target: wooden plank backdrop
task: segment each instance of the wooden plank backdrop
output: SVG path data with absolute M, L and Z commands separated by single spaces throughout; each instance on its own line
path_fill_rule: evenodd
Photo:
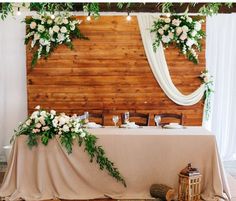
M 128 111 L 133 111 L 147 113 L 151 113 L 151 125 L 154 125 L 153 114 L 167 112 L 184 113 L 184 125 L 201 125 L 203 109 L 203 100 L 194 106 L 180 106 L 171 101 L 163 92 L 154 77 L 149 66 L 144 50 L 136 17 L 132 17 L 132 21 L 128 22 L 125 16 L 101 16 L 98 20 L 94 20 L 87 22 L 84 17 L 77 17 L 84 20 L 80 26 L 82 33 L 89 37 L 89 41 L 79 40 L 74 40 L 74 50 L 72 51 L 64 46 L 59 46 L 47 60 L 40 60 L 33 70 L 30 66 L 32 56 L 31 52 L 27 49 L 27 72 L 28 104 L 28 112 L 31 113 L 37 104 L 46 109 L 54 109 L 60 112 L 81 114 L 85 111 L 96 112 L 105 112 L 105 125 L 112 125 L 111 118 L 113 114 L 118 114 Z M 195 65 L 179 53 L 178 49 L 171 47 L 165 50 L 166 59 L 168 64 L 172 80 L 179 90 L 185 94 L 189 94 L 199 87 L 200 81 L 198 77 L 205 66 L 205 47 L 199 55 L 200 65 Z

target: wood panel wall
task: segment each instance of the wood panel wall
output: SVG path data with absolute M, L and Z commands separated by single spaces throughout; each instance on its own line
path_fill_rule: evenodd
M 35 68 L 31 70 L 30 65 L 32 54 L 27 50 L 28 112 L 31 112 L 36 105 L 40 105 L 44 108 L 48 109 L 52 108 L 60 112 L 73 113 L 81 114 L 85 111 L 96 112 L 104 112 L 106 117 L 105 122 L 106 126 L 112 124 L 111 118 L 112 114 L 117 114 L 127 111 L 133 111 L 147 113 L 151 113 L 151 123 L 153 126 L 153 114 L 166 112 L 183 113 L 185 125 L 201 125 L 203 109 L 203 103 L 202 101 L 195 105 L 186 107 L 177 105 L 173 102 L 165 95 L 155 79 L 150 68 L 144 51 L 137 20 L 134 16 L 129 23 L 124 16 L 103 16 L 98 19 L 87 22 L 84 17 L 78 17 L 84 20 L 80 27 L 82 32 L 89 37 L 90 41 L 75 40 L 73 52 L 64 46 L 60 46 L 48 59 L 39 61 Z M 199 76 L 205 65 L 205 49 L 199 54 L 200 64 L 194 65 L 179 54 L 178 50 L 172 47 L 165 50 L 165 54 L 173 82 L 177 86 L 179 90 L 185 94 L 191 93 L 199 87 L 200 83 Z

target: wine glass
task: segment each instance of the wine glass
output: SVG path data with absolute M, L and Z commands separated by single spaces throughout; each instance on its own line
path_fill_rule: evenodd
M 116 128 L 116 126 L 117 122 L 118 124 L 119 118 L 117 115 L 115 115 L 112 117 L 113 122 L 114 122 Z
M 161 116 L 157 115 L 155 115 L 154 120 L 156 124 L 156 126 L 160 126 L 161 118 Z
M 85 123 L 88 123 L 89 121 L 89 112 L 87 111 L 85 112 L 84 113 Z
M 126 124 L 129 123 L 129 112 L 125 112 L 124 115 L 124 121 Z

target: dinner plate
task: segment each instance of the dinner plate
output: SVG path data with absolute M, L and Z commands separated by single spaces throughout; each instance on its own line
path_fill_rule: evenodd
M 163 128 L 170 129 L 181 129 L 186 128 L 184 126 L 177 124 L 179 125 L 174 125 L 168 124 L 164 126 L 163 127 Z

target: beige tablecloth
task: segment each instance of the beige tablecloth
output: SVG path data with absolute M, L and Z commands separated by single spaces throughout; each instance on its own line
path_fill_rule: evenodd
M 90 163 L 87 154 L 74 142 L 73 153 L 68 155 L 57 139 L 51 140 L 47 146 L 41 145 L 30 150 L 26 144 L 26 135 L 16 138 L 10 158 L 8 170 L 1 188 L 0 193 L 1 197 L 8 197 L 12 200 L 19 198 L 30 200 L 40 200 L 56 198 L 69 199 L 89 199 L 109 197 L 116 199 L 146 199 L 150 198 L 149 189 L 152 183 L 162 183 L 178 189 L 178 174 L 190 161 L 194 167 L 198 167 L 203 176 L 202 185 L 202 198 L 206 200 L 214 200 L 225 197 L 230 197 L 226 178 L 218 155 L 215 137 L 203 128 L 193 127 L 185 129 L 174 129 L 172 130 L 152 128 L 147 128 L 130 129 L 108 128 L 90 129 L 90 132 L 94 134 L 99 138 L 98 143 L 104 147 L 109 158 L 113 160 L 127 182 L 127 188 L 124 187 L 105 172 L 100 170 L 96 163 Z

